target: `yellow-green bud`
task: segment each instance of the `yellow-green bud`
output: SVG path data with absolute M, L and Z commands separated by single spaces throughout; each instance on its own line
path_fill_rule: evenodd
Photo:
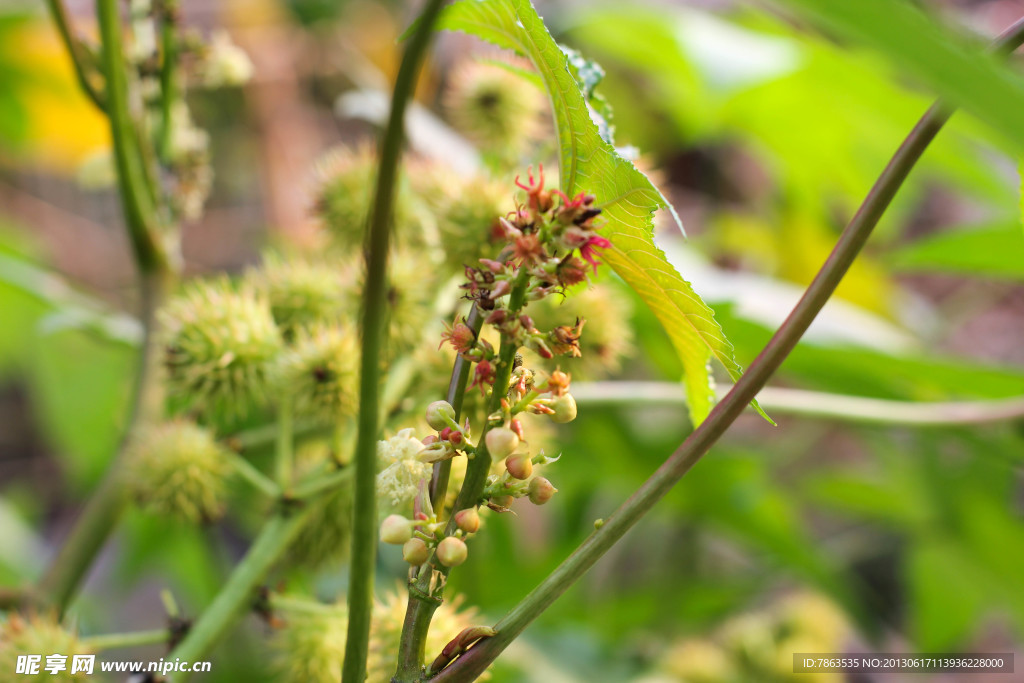
M 520 441 L 518 436 L 510 429 L 503 427 L 498 427 L 487 432 L 485 440 L 488 451 L 493 458 L 502 459 L 506 457 L 518 448 Z
M 529 484 L 528 491 L 529 500 L 536 505 L 542 505 L 549 501 L 557 491 L 550 481 L 543 477 L 538 476 L 531 480 Z
M 405 542 L 402 549 L 403 559 L 408 563 L 414 566 L 422 565 L 429 558 L 429 549 L 425 541 L 419 538 L 414 537 Z
M 456 513 L 454 517 L 456 525 L 458 528 L 467 533 L 476 533 L 480 527 L 480 518 L 476 508 L 467 508 Z
M 450 422 L 455 419 L 455 409 L 446 401 L 433 401 L 426 409 L 426 421 L 431 428 L 438 431 L 450 426 Z
M 394 515 L 390 515 L 383 520 L 380 529 L 380 538 L 382 542 L 390 544 L 402 545 L 411 539 L 413 529 L 411 521 L 399 515 Z
M 564 395 L 553 398 L 547 406 L 555 411 L 551 416 L 552 420 L 557 423 L 567 423 L 573 421 L 577 416 L 577 404 L 571 394 L 564 394 Z
M 125 476 L 128 488 L 141 507 L 156 514 L 173 517 L 190 523 L 207 522 L 217 519 L 224 512 L 226 493 L 226 480 L 231 471 L 225 452 L 206 429 L 188 421 L 173 421 L 144 429 L 133 437 L 128 448 Z
M 533 467 L 531 457 L 528 453 L 521 453 L 509 456 L 505 462 L 506 468 L 509 474 L 516 479 L 525 480 L 529 478 L 533 471 Z
M 436 551 L 436 555 L 441 564 L 447 567 L 452 567 L 460 565 L 467 559 L 468 553 L 468 549 L 464 541 L 454 536 L 450 536 L 445 538 L 439 543 Z

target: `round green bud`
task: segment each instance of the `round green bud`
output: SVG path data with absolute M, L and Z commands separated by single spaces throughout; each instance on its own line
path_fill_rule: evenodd
M 208 430 L 188 421 L 174 421 L 143 429 L 131 439 L 127 452 L 125 478 L 132 496 L 142 508 L 155 514 L 176 518 L 189 523 L 209 522 L 218 518 L 224 513 L 226 494 L 226 481 L 231 472 L 231 467 L 225 456 L 225 452 Z
M 503 427 L 499 427 L 489 430 L 486 435 L 485 440 L 488 451 L 493 458 L 498 459 L 502 459 L 508 456 L 519 446 L 520 442 L 519 437 L 510 429 Z
M 479 514 L 476 508 L 467 508 L 456 513 L 454 517 L 456 526 L 463 531 L 469 534 L 476 533 L 479 529 L 481 524 Z
M 528 487 L 528 495 L 531 502 L 537 505 L 542 505 L 548 502 L 557 491 L 548 479 L 538 476 L 531 480 Z
M 548 405 L 554 412 L 551 416 L 552 420 L 557 423 L 567 423 L 573 421 L 577 416 L 577 405 L 574 398 L 571 394 L 563 394 L 552 399 Z
M 519 454 L 514 454 L 508 457 L 505 462 L 506 468 L 509 474 L 513 477 L 520 480 L 526 480 L 532 475 L 533 467 L 531 457 L 528 453 L 521 453 Z
M 236 291 L 225 279 L 209 282 L 198 282 L 188 287 L 183 294 L 170 301 L 160 315 L 165 335 L 165 365 L 168 394 L 184 409 L 231 418 L 244 417 L 250 408 L 267 402 L 267 371 L 283 345 L 281 335 L 273 320 L 268 303 L 248 286 Z
M 402 551 L 403 559 L 408 563 L 414 566 L 419 566 L 426 562 L 429 556 L 429 548 L 424 540 L 417 538 L 410 538 L 403 546 Z
M 505 495 L 501 496 L 496 496 L 489 499 L 489 502 L 494 505 L 503 508 L 510 508 L 514 501 L 514 497 L 510 495 Z
M 451 421 L 455 421 L 455 409 L 446 401 L 441 400 L 430 403 L 426 410 L 426 420 L 429 426 L 436 431 L 440 431 L 450 426 Z
M 0 626 L 0 679 L 7 681 L 51 681 L 55 683 L 79 683 L 93 679 L 82 671 L 71 675 L 71 659 L 73 655 L 90 654 L 89 649 L 85 647 L 73 633 L 64 629 L 52 618 L 32 615 L 26 618 L 12 612 Z M 40 674 L 33 676 L 23 676 L 15 675 L 18 657 L 29 654 L 42 655 L 43 659 L 40 664 Z M 55 674 L 50 674 L 45 671 L 45 656 L 56 653 L 68 657 L 66 669 Z
M 402 545 L 411 539 L 413 529 L 411 521 L 399 515 L 390 515 L 383 520 L 380 529 L 380 540 L 385 543 L 398 545 Z
M 468 553 L 468 549 L 464 541 L 454 536 L 450 536 L 445 538 L 437 545 L 436 556 L 441 563 L 447 567 L 452 567 L 460 565 L 467 559 Z
M 351 332 L 338 326 L 319 325 L 313 329 L 301 331 L 296 338 L 293 345 L 282 353 L 274 369 L 274 374 L 281 391 L 293 397 L 292 408 L 296 414 L 331 423 L 354 411 L 356 403 L 357 364 L 356 339 Z

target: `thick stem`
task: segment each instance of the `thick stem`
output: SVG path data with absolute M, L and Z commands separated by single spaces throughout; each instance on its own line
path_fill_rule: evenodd
M 92 81 L 99 75 L 95 69 L 95 65 L 87 63 L 91 61 L 85 47 L 74 34 L 70 24 L 70 20 L 62 0 L 46 0 L 55 25 L 70 58 L 79 84 L 84 94 L 101 110 L 105 109 L 104 97 L 99 86 Z
M 726 431 L 790 353 L 835 290 L 910 171 L 951 114 L 952 108 L 940 102 L 932 106 L 914 128 L 897 151 L 842 234 L 836 246 L 794 309 L 747 371 L 708 417 L 640 488 L 525 598 L 495 625 L 497 635 L 480 641 L 431 681 L 442 683 L 474 681 L 524 629 L 571 586 L 677 483 Z M 1006 31 L 997 42 L 997 51 L 1011 50 L 1024 40 L 1024 23 L 1023 19 Z
M 386 288 L 386 270 L 391 228 L 396 177 L 404 140 L 404 118 L 443 0 L 429 0 L 407 45 L 395 83 L 388 122 L 380 145 L 379 168 L 373 206 L 367 226 L 366 253 L 366 277 L 363 296 L 360 397 L 355 467 L 354 515 L 348 599 L 349 619 L 342 678 L 347 683 L 362 683 L 366 675 L 376 549 L 376 503 L 375 498 L 376 452 L 379 424 L 379 379 L 381 352 L 385 338 Z

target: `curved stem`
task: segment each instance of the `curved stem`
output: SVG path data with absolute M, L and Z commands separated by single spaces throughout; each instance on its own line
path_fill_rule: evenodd
M 379 424 L 379 382 L 381 351 L 385 339 L 386 275 L 396 177 L 404 140 L 404 118 L 443 0 L 429 0 L 407 45 L 395 83 L 388 122 L 380 145 L 379 168 L 373 206 L 367 226 L 366 251 L 366 277 L 363 295 L 363 306 L 359 416 L 355 462 L 355 486 L 352 552 L 348 598 L 349 619 L 342 678 L 346 683 L 361 683 L 366 677 L 376 546 L 376 505 L 375 498 L 376 452 Z
M 93 64 L 88 64 L 89 56 L 85 47 L 74 34 L 70 25 L 70 20 L 62 0 L 46 0 L 55 25 L 70 58 L 79 84 L 85 95 L 101 110 L 106 109 L 103 95 L 92 79 L 98 75 Z
M 766 387 L 759 392 L 757 398 L 762 407 L 775 413 L 883 425 L 936 426 L 984 424 L 1024 418 L 1024 397 L 984 400 L 935 402 L 922 402 L 882 399 L 787 388 Z M 580 405 L 664 405 L 677 406 L 686 404 L 685 389 L 677 383 L 650 381 L 598 381 L 573 384 L 573 396 Z M 724 396 L 733 388 L 727 385 L 718 387 L 718 392 Z
M 666 494 L 714 444 L 750 403 L 792 350 L 835 290 L 910 171 L 951 114 L 952 108 L 939 101 L 928 110 L 901 145 L 842 234 L 836 246 L 800 300 L 761 353 L 721 402 L 716 405 L 707 418 L 639 489 L 528 595 L 495 625 L 497 635 L 480 641 L 431 681 L 449 683 L 475 680 L 527 626 L 570 587 Z M 1003 51 L 1018 46 L 1024 39 L 1024 23 L 1022 19 L 998 38 L 996 50 Z

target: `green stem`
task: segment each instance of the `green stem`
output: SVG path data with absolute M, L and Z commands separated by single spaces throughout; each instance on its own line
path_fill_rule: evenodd
M 84 45 L 74 34 L 70 25 L 70 21 L 62 0 L 47 0 L 48 6 L 55 25 L 70 58 L 79 84 L 85 95 L 101 110 L 105 109 L 104 98 L 100 88 L 92 80 L 99 75 L 95 70 L 95 65 L 86 63 L 91 61 Z
M 909 173 L 951 114 L 952 108 L 940 101 L 931 107 L 916 125 L 885 168 L 821 269 L 791 313 L 759 355 L 725 398 L 715 406 L 707 418 L 639 489 L 528 595 L 495 625 L 497 635 L 480 641 L 431 680 L 437 683 L 465 682 L 475 680 L 522 631 L 584 574 L 685 475 L 735 421 L 789 354 L 833 293 Z M 1020 20 L 997 40 L 997 49 L 1001 51 L 1024 42 L 1024 20 Z
M 201 615 L 178 646 L 167 656 L 168 660 L 179 658 L 185 661 L 193 661 L 203 659 L 231 625 L 245 612 L 252 607 L 258 596 L 258 588 L 272 566 L 288 548 L 306 521 L 309 508 L 299 510 L 283 510 L 271 517 L 213 602 Z M 188 675 L 176 672 L 169 679 L 172 683 L 186 680 Z
M 271 607 L 275 611 L 280 611 L 305 614 L 340 617 L 344 617 L 348 614 L 344 607 L 337 605 L 314 601 L 307 598 L 276 593 L 271 593 L 268 599 Z
M 136 425 L 157 415 L 159 410 L 159 397 L 154 395 L 152 380 L 156 373 L 159 349 L 153 338 L 155 311 L 166 287 L 165 278 L 158 273 L 142 275 L 141 321 L 143 328 L 143 338 L 133 392 L 132 405 L 127 428 L 118 451 L 98 488 L 92 495 L 68 536 L 39 581 L 39 592 L 58 615 L 62 615 L 73 598 L 100 550 L 116 525 L 127 502 L 120 476 L 120 464 Z
M 322 493 L 333 489 L 352 478 L 353 474 L 353 470 L 350 466 L 345 468 L 320 476 L 313 480 L 296 485 L 291 493 L 291 498 L 298 501 L 303 501 L 316 496 Z
M 253 486 L 271 498 L 275 499 L 281 496 L 283 490 L 275 482 L 261 472 L 247 460 L 238 454 L 230 451 L 228 457 L 232 466 L 236 472 Z
M 770 412 L 869 424 L 888 425 L 937 426 L 984 424 L 1024 418 L 1024 397 L 969 401 L 921 402 L 881 399 L 786 388 L 766 387 L 757 396 L 760 405 Z M 572 393 L 579 405 L 614 405 L 635 407 L 649 405 L 681 406 L 686 404 L 685 390 L 679 384 L 670 382 L 620 381 L 579 382 L 573 385 Z M 717 386 L 717 391 L 722 397 L 732 390 L 731 385 Z
M 153 188 L 145 186 L 147 175 L 139 145 L 139 137 L 130 112 L 126 71 L 121 40 L 121 26 L 117 0 L 97 0 L 96 6 L 102 44 L 102 65 L 106 81 L 107 114 L 110 122 L 121 200 L 136 263 L 142 273 L 168 270 L 168 262 L 157 233 L 154 207 L 152 202 Z
M 410 590 L 399 650 L 398 667 L 392 683 L 412 683 L 421 679 L 427 637 L 433 615 L 439 605 L 439 601 L 420 598 L 429 593 L 431 578 L 435 570 L 446 577 L 449 569 L 441 565 L 434 566 L 432 557 L 419 571 L 414 590 Z M 453 512 L 444 534 L 449 535 L 454 531 L 454 513 L 463 509 L 476 506 L 481 498 L 491 466 L 491 458 L 485 440 L 489 425 L 485 424 L 473 459 L 469 461 L 463 485 L 453 507 Z M 502 399 L 506 397 L 511 378 L 517 345 L 503 334 L 499 351 L 499 358 L 495 372 L 495 379 L 487 411 L 488 415 L 500 409 Z M 510 293 L 509 310 L 515 312 L 522 308 L 530 277 L 527 269 L 522 267 Z M 443 587 L 443 582 L 432 597 L 439 598 Z
M 363 295 L 360 398 L 355 466 L 354 516 L 348 598 L 349 619 L 342 678 L 345 683 L 362 683 L 366 676 L 376 549 L 376 503 L 375 498 L 376 452 L 379 424 L 379 392 L 380 354 L 385 340 L 386 272 L 396 178 L 404 141 L 404 118 L 443 0 L 429 0 L 407 45 L 395 83 L 388 122 L 380 145 L 379 168 L 372 211 L 367 226 L 366 253 L 366 277 Z
M 94 652 L 148 645 L 168 643 L 172 634 L 165 628 L 138 632 L 109 634 L 85 637 L 81 641 L 84 646 Z
M 281 396 L 278 415 L 275 463 L 276 478 L 278 486 L 284 491 L 288 491 L 292 483 L 292 475 L 294 462 L 293 425 L 293 413 L 291 396 L 285 391 Z

